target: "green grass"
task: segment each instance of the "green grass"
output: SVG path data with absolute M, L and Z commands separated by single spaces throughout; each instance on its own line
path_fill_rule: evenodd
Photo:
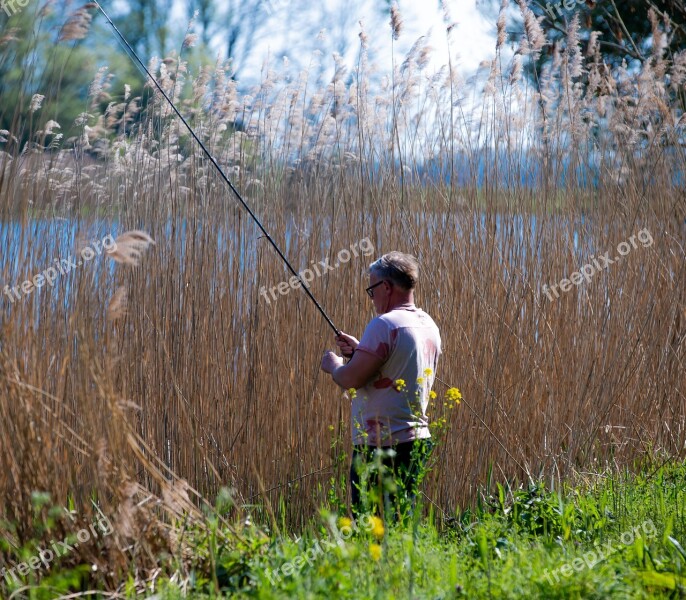
M 193 555 L 181 570 L 176 557 L 159 557 L 164 576 L 156 579 L 154 592 L 165 598 L 195 597 L 294 598 L 643 598 L 677 598 L 686 596 L 685 549 L 686 535 L 686 463 L 643 468 L 638 476 L 627 473 L 587 478 L 554 493 L 541 482 L 512 490 L 496 483 L 494 494 L 483 494 L 475 510 L 459 511 L 452 517 L 431 512 L 402 524 L 387 525 L 382 532 L 367 517 L 348 525 L 334 514 L 323 510 L 319 521 L 297 536 L 293 533 L 272 534 L 267 525 L 260 526 L 247 520 L 240 525 L 242 541 L 223 533 L 216 514 L 208 515 L 208 529 L 184 532 Z M 50 598 L 68 590 L 88 590 L 88 564 L 65 569 L 55 564 L 49 575 L 26 597 Z M 117 597 L 133 597 L 143 591 L 132 575 L 129 584 L 122 583 Z M 218 513 L 229 505 L 220 499 Z
M 498 495 L 488 498 L 475 513 L 464 512 L 439 533 L 432 517 L 404 527 L 391 527 L 382 540 L 383 555 L 377 563 L 370 556 L 371 536 L 363 531 L 346 542 L 307 561 L 293 562 L 297 556 L 313 556 L 314 539 L 331 541 L 334 537 L 323 529 L 315 536 L 296 541 L 278 540 L 250 566 L 242 585 L 233 589 L 249 597 L 270 598 L 274 597 L 405 598 L 671 598 L 686 595 L 685 554 L 679 543 L 685 540 L 686 468 L 682 465 L 660 469 L 650 477 L 608 478 L 583 491 L 568 489 L 558 496 L 539 484 L 510 493 L 500 486 Z M 289 560 L 296 571 L 289 576 L 283 575 L 283 565 Z

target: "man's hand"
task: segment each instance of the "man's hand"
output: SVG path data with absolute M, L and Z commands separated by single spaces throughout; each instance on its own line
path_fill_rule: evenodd
M 330 351 L 326 351 L 322 357 L 321 366 L 322 370 L 327 373 L 332 374 L 335 369 L 344 365 L 344 361 L 341 357 Z
M 345 333 L 341 332 L 336 338 L 336 343 L 344 357 L 350 358 L 355 350 L 359 344 L 359 342 L 356 338 Z

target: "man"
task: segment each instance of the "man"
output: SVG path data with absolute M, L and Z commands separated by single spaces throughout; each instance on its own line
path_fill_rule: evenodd
M 418 262 L 413 256 L 399 252 L 389 252 L 373 263 L 369 269 L 369 286 L 366 290 L 373 301 L 377 316 L 369 323 L 360 341 L 344 332 L 336 339 L 343 356 L 352 356 L 346 365 L 343 358 L 330 351 L 323 355 L 321 366 L 341 388 L 351 390 L 352 404 L 353 461 L 351 468 L 351 489 L 353 512 L 360 512 L 360 494 L 361 464 L 374 461 L 374 449 L 393 450 L 383 452 L 383 463 L 394 472 L 400 497 L 413 503 L 418 479 L 422 474 L 424 463 L 431 449 L 429 426 L 426 411 L 441 350 L 439 330 L 431 317 L 414 305 L 414 291 L 418 278 Z M 388 488 L 385 493 L 386 501 L 391 498 Z

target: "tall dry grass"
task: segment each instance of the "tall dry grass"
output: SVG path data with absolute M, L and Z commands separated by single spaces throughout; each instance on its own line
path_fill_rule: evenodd
M 558 478 L 630 465 L 645 458 L 682 456 L 686 439 L 686 296 L 683 120 L 679 107 L 686 57 L 656 53 L 637 73 L 607 70 L 595 44 L 579 42 L 577 20 L 572 21 L 565 53 L 559 48 L 532 85 L 522 78 L 522 64 L 544 48 L 545 36 L 525 12 L 527 27 L 519 51 L 510 62 L 500 38 L 494 59 L 470 81 L 462 81 L 454 67 L 428 74 L 426 41 L 420 40 L 387 77 L 379 77 L 363 46 L 357 65 L 338 64 L 332 81 L 309 81 L 307 72 L 287 80 L 269 67 L 260 87 L 242 94 L 225 64 L 193 74 L 179 56 L 150 65 L 298 270 L 369 237 L 378 255 L 395 248 L 417 254 L 423 269 L 416 300 L 438 323 L 445 346 L 438 376 L 461 389 L 466 402 L 450 413 L 438 399 L 433 416 L 449 415 L 451 427 L 437 453 L 437 464 L 424 491 L 432 503 L 447 515 L 473 501 L 492 464 L 497 479 Z M 31 491 L 45 490 L 60 504 L 71 497 L 86 516 L 94 493 L 117 530 L 107 548 L 121 559 L 134 533 L 132 510 L 141 523 L 140 561 L 155 544 L 173 546 L 155 506 L 180 514 L 225 486 L 234 487 L 236 502 L 259 514 L 266 507 L 294 528 L 306 523 L 347 470 L 349 402 L 318 368 L 322 351 L 333 346 L 332 331 L 300 290 L 267 304 L 258 292 L 289 278 L 284 267 L 159 96 L 147 107 L 101 76 L 93 85 L 80 136 L 52 151 L 42 123 L 26 147 L 10 141 L 0 159 L 1 283 L 15 285 L 48 267 L 54 258 L 73 256 L 77 237 L 89 240 L 134 229 L 146 230 L 156 241 L 136 269 L 101 257 L 12 304 L 2 295 L 0 426 L 0 518 L 18 522 L 17 540 L 31 535 Z M 311 283 L 312 291 L 341 329 L 359 337 L 373 313 L 363 289 L 369 260 L 358 257 Z M 654 239 L 551 303 L 541 291 L 568 275 L 645 227 Z

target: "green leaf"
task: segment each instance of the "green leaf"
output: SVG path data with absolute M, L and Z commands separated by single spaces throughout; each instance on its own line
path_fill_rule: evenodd
M 502 510 L 504 510 L 505 506 L 505 492 L 503 486 L 499 483 L 497 483 L 499 502 Z
M 670 536 L 668 536 L 668 540 L 676 549 L 681 555 L 685 560 L 686 558 L 686 552 L 678 541 L 674 538 Z
M 653 571 L 647 571 L 639 573 L 645 586 L 653 587 L 666 588 L 672 590 L 676 589 L 676 578 L 674 574 L 668 573 L 660 573 Z

